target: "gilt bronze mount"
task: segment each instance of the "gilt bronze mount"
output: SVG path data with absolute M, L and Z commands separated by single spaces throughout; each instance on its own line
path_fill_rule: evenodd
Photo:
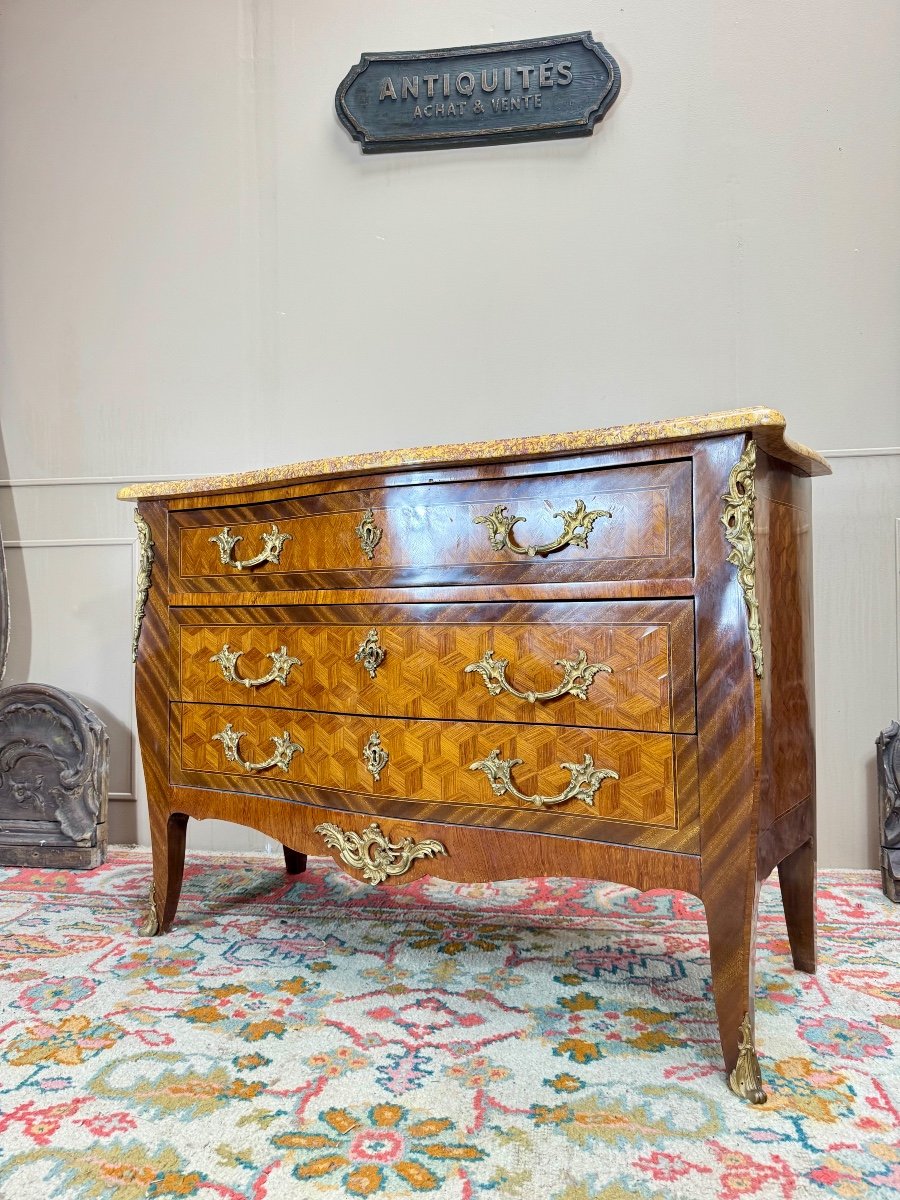
M 327 846 L 338 851 L 339 856 L 345 864 L 361 871 L 367 882 L 374 884 L 383 883 L 391 876 L 398 876 L 407 872 L 414 860 L 448 853 L 442 843 L 434 839 L 425 839 L 419 842 L 408 836 L 398 843 L 393 843 L 374 821 L 360 834 L 342 829 L 332 822 L 323 822 L 315 827 Z
M 575 660 L 555 660 L 554 665 L 563 669 L 563 678 L 556 687 L 542 692 L 517 690 L 506 678 L 506 670 L 509 664 L 507 659 L 494 659 L 493 651 L 488 649 L 478 662 L 467 665 L 464 669 L 465 673 L 477 672 L 481 676 L 490 695 L 497 696 L 504 691 L 517 698 L 533 704 L 539 701 L 549 701 L 570 693 L 580 700 L 586 700 L 592 683 L 598 672 L 611 673 L 613 668 L 604 664 L 588 664 L 586 654 L 582 649 Z

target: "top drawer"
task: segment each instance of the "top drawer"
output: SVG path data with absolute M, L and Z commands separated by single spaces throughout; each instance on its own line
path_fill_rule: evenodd
M 442 585 L 482 583 L 652 580 L 691 577 L 693 569 L 691 460 L 685 459 L 574 472 L 336 492 L 243 507 L 172 511 L 174 590 L 193 592 Z

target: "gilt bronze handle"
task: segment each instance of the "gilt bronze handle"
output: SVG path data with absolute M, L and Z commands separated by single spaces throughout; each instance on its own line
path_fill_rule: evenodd
M 605 510 L 586 510 L 585 501 L 578 499 L 572 511 L 555 512 L 552 516 L 563 519 L 564 525 L 563 531 L 555 541 L 539 546 L 522 546 L 515 543 L 511 536 L 515 524 L 526 522 L 527 518 L 520 516 L 506 516 L 506 505 L 497 505 L 489 515 L 472 518 L 475 524 L 487 524 L 490 544 L 495 551 L 509 550 L 516 554 L 532 557 L 544 556 L 570 545 L 588 549 L 588 537 L 597 519 L 601 517 L 612 517 L 612 512 Z
M 231 566 L 238 570 L 249 569 L 268 562 L 278 564 L 284 542 L 291 539 L 291 535 L 279 531 L 277 525 L 273 523 L 271 531 L 262 534 L 263 550 L 254 557 L 240 561 L 234 558 L 232 553 L 236 544 L 243 539 L 241 535 L 231 535 L 230 527 L 226 527 L 218 534 L 207 539 L 218 546 L 221 565 Z
M 507 659 L 494 659 L 493 651 L 489 649 L 478 662 L 467 665 L 464 669 L 465 673 L 476 672 L 480 674 L 490 695 L 496 696 L 505 691 L 515 697 L 533 704 L 537 701 L 548 701 L 569 693 L 582 700 L 586 700 L 588 691 L 596 675 L 601 672 L 612 673 L 612 667 L 599 663 L 589 664 L 585 651 L 579 651 L 577 660 L 555 660 L 554 665 L 562 668 L 564 673 L 562 681 L 554 688 L 545 692 L 519 691 L 506 680 Z
M 277 651 L 268 652 L 266 656 L 272 660 L 272 667 L 267 674 L 256 679 L 243 678 L 238 675 L 235 668 L 242 651 L 232 651 L 227 642 L 220 651 L 211 657 L 209 661 L 218 663 L 225 681 L 239 683 L 248 688 L 258 688 L 275 681 L 284 686 L 287 682 L 289 673 L 293 665 L 300 665 L 302 660 L 288 655 L 286 646 L 282 645 Z
M 236 763 L 249 772 L 257 772 L 276 767 L 287 773 L 294 754 L 303 751 L 303 746 L 292 741 L 288 732 L 284 730 L 281 736 L 275 736 L 271 739 L 275 744 L 275 751 L 269 759 L 258 763 L 249 762 L 242 759 L 239 750 L 239 740 L 246 735 L 245 731 L 235 731 L 229 722 L 222 731 L 213 735 L 213 740 L 220 740 L 223 745 L 225 756 L 228 760 Z
M 524 802 L 540 807 L 555 806 L 576 798 L 592 806 L 595 794 L 606 779 L 619 779 L 618 773 L 612 770 L 595 768 L 592 756 L 585 754 L 583 764 L 562 763 L 560 768 L 570 772 L 571 782 L 558 796 L 526 795 L 517 789 L 511 778 L 512 769 L 524 761 L 516 758 L 502 761 L 499 749 L 493 749 L 487 758 L 470 764 L 469 770 L 482 770 L 488 777 L 493 793 L 498 796 L 503 796 L 508 792 Z

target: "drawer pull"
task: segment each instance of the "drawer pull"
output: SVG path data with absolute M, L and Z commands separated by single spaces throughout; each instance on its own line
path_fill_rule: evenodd
M 576 798 L 591 806 L 595 795 L 605 779 L 619 779 L 618 773 L 607 769 L 595 768 L 592 756 L 585 754 L 583 764 L 561 763 L 561 769 L 571 772 L 571 781 L 563 792 L 556 796 L 526 795 L 519 791 L 511 780 L 512 768 L 524 761 L 516 758 L 502 761 L 499 749 L 493 749 L 487 758 L 470 764 L 469 770 L 482 770 L 488 777 L 493 793 L 499 797 L 509 792 L 524 802 L 540 807 L 554 806 Z
M 554 665 L 562 668 L 564 673 L 562 681 L 554 688 L 545 692 L 520 691 L 511 685 L 506 678 L 507 659 L 494 659 L 493 651 L 489 649 L 478 662 L 467 665 L 464 669 L 465 673 L 476 672 L 480 674 L 490 695 L 499 696 L 503 690 L 515 697 L 533 704 L 537 701 L 551 700 L 569 693 L 582 700 L 586 700 L 588 691 L 596 675 L 601 672 L 612 673 L 612 667 L 601 663 L 589 664 L 584 650 L 579 651 L 577 660 L 555 660 Z
M 221 564 L 234 567 L 238 570 L 249 569 L 268 562 L 278 564 L 284 542 L 291 539 L 291 535 L 279 532 L 277 525 L 273 524 L 270 532 L 261 534 L 264 546 L 263 550 L 254 557 L 239 561 L 231 556 L 236 544 L 243 539 L 241 535 L 231 535 L 230 527 L 226 527 L 218 534 L 207 539 L 218 546 Z
M 375 781 L 379 782 L 381 772 L 387 764 L 389 759 L 389 754 L 381 744 L 380 736 L 377 732 L 373 732 L 367 742 L 362 752 L 362 757 L 367 769 L 372 775 Z
M 375 523 L 373 509 L 369 508 L 364 514 L 359 525 L 354 529 L 362 549 L 369 560 L 374 559 L 374 552 L 383 535 L 382 529 Z
M 506 516 L 506 505 L 497 505 L 489 515 L 474 517 L 474 523 L 487 525 L 491 547 L 498 552 L 507 549 L 517 554 L 531 557 L 544 556 L 570 545 L 588 549 L 588 537 L 597 519 L 601 517 L 612 517 L 611 511 L 603 510 L 588 511 L 584 502 L 578 499 L 572 511 L 555 512 L 552 516 L 563 519 L 564 530 L 555 541 L 539 546 L 520 546 L 512 540 L 511 534 L 515 524 L 525 522 L 527 518 L 519 516 Z
M 374 884 L 385 882 L 389 876 L 398 876 L 407 872 L 414 860 L 448 854 L 445 845 L 434 839 L 426 839 L 416 843 L 409 835 L 400 842 L 393 843 L 374 821 L 361 834 L 351 831 L 346 831 L 331 822 L 325 822 L 315 826 L 315 831 L 320 834 L 328 847 L 337 851 L 341 860 L 347 865 L 361 871 L 367 882 Z
M 371 628 L 367 636 L 359 646 L 354 656 L 354 661 L 362 664 L 372 679 L 376 678 L 378 668 L 384 660 L 386 652 L 380 644 L 378 632 L 375 628 Z
M 292 741 L 288 732 L 284 730 L 281 736 L 275 736 L 271 739 L 275 744 L 275 751 L 271 758 L 258 763 L 249 762 L 242 759 L 239 750 L 239 740 L 246 735 L 245 731 L 235 731 L 229 722 L 222 731 L 213 735 L 213 740 L 220 740 L 223 744 L 225 756 L 228 760 L 236 763 L 249 772 L 257 772 L 276 767 L 285 772 L 289 770 L 290 764 L 295 752 L 303 752 L 303 746 Z
M 292 665 L 301 665 L 301 660 L 288 655 L 286 646 L 282 645 L 277 651 L 269 652 L 266 656 L 272 660 L 273 666 L 267 674 L 256 679 L 241 678 L 234 669 L 243 651 L 232 651 L 227 642 L 220 651 L 211 657 L 209 661 L 218 663 L 225 681 L 239 683 L 248 688 L 257 688 L 276 681 L 285 687 Z

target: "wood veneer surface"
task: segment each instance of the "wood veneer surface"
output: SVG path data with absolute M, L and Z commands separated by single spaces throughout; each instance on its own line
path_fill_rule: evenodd
M 648 579 L 684 577 L 692 572 L 691 467 L 689 459 L 611 467 L 578 473 L 514 476 L 493 481 L 455 482 L 324 494 L 250 505 L 188 510 L 172 515 L 179 548 L 177 560 L 183 590 L 243 590 L 251 576 L 255 590 L 279 590 L 300 584 L 383 586 L 406 581 L 417 584 L 466 582 L 482 577 L 493 582 L 557 579 Z M 564 524 L 558 513 L 574 510 L 579 501 L 590 511 L 610 514 L 598 517 L 583 544 L 566 545 L 564 554 L 530 556 L 492 547 L 488 525 L 478 522 L 500 506 L 522 520 L 512 532 L 519 546 L 544 546 L 558 540 Z M 273 525 L 287 537 L 277 560 L 246 569 L 223 561 L 213 538 L 226 528 L 242 540 L 232 552 L 236 563 L 256 555 Z M 381 536 L 370 557 L 364 551 L 356 529 L 369 510 Z
M 693 605 L 684 600 L 651 604 L 625 603 L 362 606 L 350 605 L 268 609 L 182 609 L 173 614 L 174 654 L 178 657 L 180 685 L 174 698 L 197 702 L 287 706 L 333 712 L 479 721 L 503 721 L 694 733 Z M 481 661 L 487 650 L 509 663 L 505 676 L 518 691 L 550 692 L 564 676 L 558 662 L 575 660 L 583 652 L 590 663 L 610 668 L 595 675 L 583 700 L 572 694 L 533 703 L 504 692 L 492 696 L 480 674 L 465 668 Z M 226 646 L 241 655 L 236 668 L 242 678 L 263 679 L 272 668 L 270 654 L 284 646 L 295 662 L 283 685 L 276 680 L 258 688 L 228 680 L 215 656 Z M 383 657 L 371 677 L 358 652 L 374 628 Z
M 821 458 L 787 441 L 781 414 L 753 408 L 697 419 L 538 439 L 363 456 L 174 485 L 130 489 L 150 527 L 155 557 L 137 658 L 137 705 L 154 853 L 154 915 L 162 931 L 173 921 L 180 891 L 187 819 L 215 817 L 247 824 L 282 840 L 287 868 L 301 871 L 305 855 L 325 849 L 316 825 L 329 820 L 350 835 L 364 836 L 373 822 L 388 839 L 439 837 L 447 852 L 414 864 L 397 882 L 429 873 L 466 881 L 538 874 L 589 875 L 646 887 L 681 887 L 701 896 L 707 913 L 714 997 L 726 1070 L 736 1067 L 744 1028 L 753 1029 L 755 924 L 760 878 L 778 866 L 795 967 L 814 971 L 815 786 L 814 782 L 808 476 L 828 472 Z M 529 520 L 515 529 L 525 542 L 558 536 L 553 514 L 577 497 L 618 514 L 611 536 L 601 517 L 587 540 L 526 561 L 507 547 L 486 554 L 487 531 L 472 520 L 499 503 Z M 614 667 L 594 682 L 587 700 L 567 697 L 537 705 L 504 694 L 490 698 L 480 679 L 463 669 L 489 649 L 509 662 L 509 679 L 521 689 L 546 690 L 556 682 L 555 661 L 584 652 Z M 225 567 L 209 539 L 225 524 L 241 531 L 248 553 L 262 529 L 290 523 L 292 557 L 254 572 Z M 224 641 L 242 651 L 241 673 L 263 674 L 275 640 L 302 661 L 286 688 L 254 693 L 217 675 L 212 659 Z M 242 734 L 241 755 L 262 761 L 285 731 L 303 746 L 286 770 L 249 771 L 226 758 L 216 734 L 228 723 Z M 603 782 L 591 807 L 576 797 L 547 808 L 528 803 L 528 794 L 558 795 L 585 754 L 620 777 Z M 469 767 L 492 752 L 515 762 L 512 781 L 527 798 L 494 794 L 485 773 Z M 350 655 L 373 626 L 387 653 L 373 680 Z M 365 562 L 355 528 L 367 507 L 382 524 L 382 540 Z M 366 768 L 362 751 L 374 732 L 390 756 L 377 781 Z M 737 536 L 727 539 L 722 506 L 749 487 Z M 760 619 L 763 668 L 757 676 L 751 652 L 748 605 Z
M 297 710 L 190 704 L 174 707 L 180 714 L 181 771 L 202 773 L 206 783 L 214 776 L 229 776 L 211 785 L 277 794 L 286 781 L 372 796 L 530 810 L 535 808 L 512 795 L 494 796 L 487 776 L 469 765 L 487 758 L 495 748 L 504 760 L 519 759 L 512 776 L 520 792 L 551 797 L 562 793 L 572 777 L 560 764 L 581 764 L 588 754 L 596 767 L 615 771 L 620 778 L 604 780 L 591 805 L 579 799 L 568 800 L 560 810 L 583 817 L 670 826 L 677 824 L 674 739 L 669 735 L 494 723 L 357 717 Z M 272 752 L 271 740 L 286 732 L 304 749 L 294 754 L 287 771 L 249 772 L 226 758 L 221 741 L 214 738 L 229 724 L 246 734 L 240 749 L 245 761 L 264 761 Z M 362 751 L 374 732 L 390 758 L 377 782 L 366 767 Z M 173 763 L 175 782 L 182 781 L 177 765 Z

